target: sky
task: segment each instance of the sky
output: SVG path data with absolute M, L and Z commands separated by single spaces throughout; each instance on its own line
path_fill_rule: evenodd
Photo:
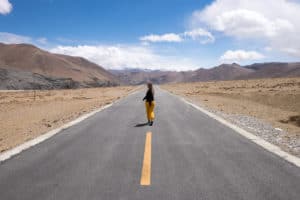
M 29 43 L 51 52 L 84 57 L 108 69 L 138 68 L 147 69 L 176 70 L 193 70 L 199 68 L 209 68 L 224 63 L 231 63 L 235 62 L 243 65 L 261 62 L 295 62 L 300 60 L 300 0 L 170 0 L 35 0 L 0 0 L 0 42 L 9 44 L 20 43 Z

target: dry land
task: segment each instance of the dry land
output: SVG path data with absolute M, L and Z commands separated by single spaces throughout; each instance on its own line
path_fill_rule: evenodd
M 181 95 L 198 104 L 244 128 L 253 133 L 262 137 L 270 142 L 280 146 L 281 148 L 294 154 L 300 157 L 300 78 L 285 78 L 283 79 L 271 79 L 249 80 L 228 81 L 208 82 L 187 83 L 163 85 L 162 88 L 166 89 L 176 94 Z
M 60 90 L 38 91 L 0 91 L 0 152 L 2 152 L 40 135 L 50 130 L 58 127 L 78 117 L 83 114 L 91 111 L 111 103 L 116 100 L 127 95 L 135 90 L 135 87 L 111 87 L 109 88 L 79 89 L 75 90 Z

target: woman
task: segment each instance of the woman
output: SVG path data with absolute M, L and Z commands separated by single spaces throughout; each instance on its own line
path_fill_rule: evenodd
M 148 90 L 145 97 L 144 96 L 143 101 L 146 100 L 145 103 L 146 110 L 148 122 L 148 123 L 151 127 L 153 124 L 154 116 L 155 118 L 154 111 L 155 104 L 154 97 L 154 92 L 152 83 L 149 83 L 147 84 Z

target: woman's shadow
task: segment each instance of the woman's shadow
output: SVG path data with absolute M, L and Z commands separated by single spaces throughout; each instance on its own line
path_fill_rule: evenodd
M 148 126 L 150 124 L 146 122 L 147 123 L 140 123 L 135 125 L 134 127 L 139 127 Z

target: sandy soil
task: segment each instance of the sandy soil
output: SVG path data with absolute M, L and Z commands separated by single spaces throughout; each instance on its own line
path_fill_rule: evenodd
M 135 87 L 113 87 L 109 88 L 82 89 L 74 90 L 65 90 L 33 91 L 0 91 L 0 152 L 2 152 L 40 135 L 50 130 L 58 127 L 74 119 L 83 114 L 96 109 L 107 104 L 111 103 L 116 100 L 127 95 L 135 89 Z
M 207 82 L 187 83 L 163 85 L 162 88 L 166 89 L 176 94 L 182 95 L 195 102 L 208 108 L 230 114 L 240 114 L 254 117 L 271 124 L 275 128 L 280 128 L 289 133 L 285 135 L 286 139 L 290 139 L 291 138 L 297 142 L 300 148 L 300 78 L 286 78 L 284 79 L 271 79 L 249 80 L 229 81 Z

